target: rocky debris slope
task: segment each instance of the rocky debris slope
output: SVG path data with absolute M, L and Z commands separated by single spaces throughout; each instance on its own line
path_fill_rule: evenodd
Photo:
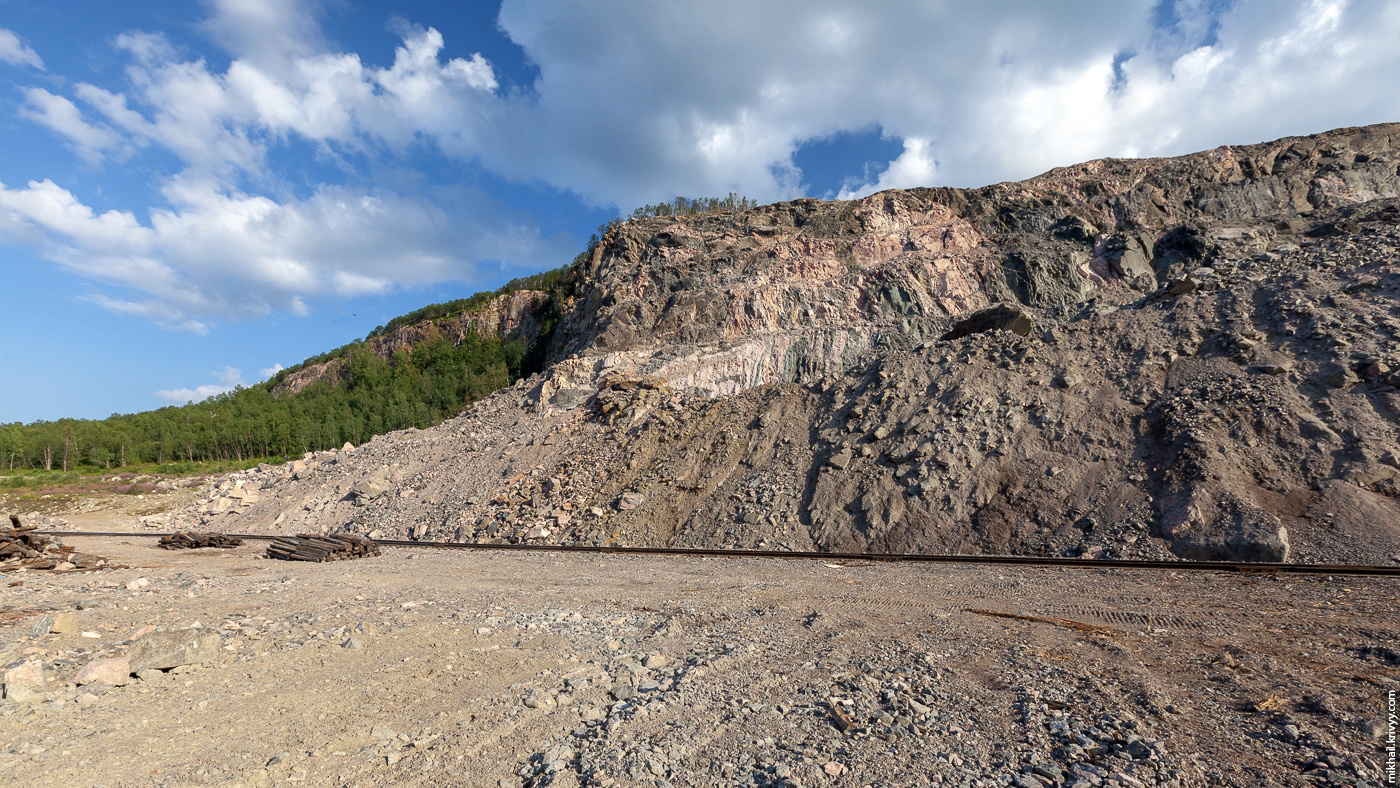
M 434 429 L 406 432 L 221 479 L 201 506 L 176 513 L 176 521 L 231 532 L 338 532 L 429 539 L 731 546 L 844 551 L 909 551 L 1383 563 L 1400 554 L 1400 204 L 1396 126 L 1381 126 L 1164 160 L 1095 162 L 988 189 L 890 192 L 846 204 L 801 201 L 739 214 L 628 223 L 598 246 L 555 335 L 557 362 Z

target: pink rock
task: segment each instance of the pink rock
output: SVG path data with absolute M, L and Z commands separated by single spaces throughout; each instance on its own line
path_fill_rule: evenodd
M 146 625 L 133 633 L 128 639 L 131 640 L 136 640 L 155 631 L 156 627 L 153 625 Z
M 843 764 L 833 761 L 826 763 L 823 767 L 824 773 L 833 777 L 842 775 L 846 772 L 846 768 Z
M 99 681 L 110 686 L 120 686 L 129 682 L 131 670 L 127 658 L 106 658 L 91 661 L 74 677 L 73 684 L 82 685 Z
M 45 687 L 43 663 L 38 660 L 27 660 L 6 666 L 0 676 L 7 691 L 15 687 L 23 687 L 43 691 Z

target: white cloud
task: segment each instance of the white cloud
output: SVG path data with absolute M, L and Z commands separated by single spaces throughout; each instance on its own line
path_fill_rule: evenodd
M 541 69 L 533 97 L 510 106 L 510 121 L 482 154 L 503 170 L 631 205 L 671 193 L 722 193 L 733 187 L 761 198 L 786 196 L 794 184 L 786 175 L 791 153 L 803 140 L 879 126 L 890 136 L 915 142 L 870 187 L 908 184 L 913 174 L 937 179 L 922 184 L 982 185 L 1097 156 L 1168 154 L 1349 125 L 1400 119 L 1400 95 L 1390 87 L 1400 75 L 1400 4 L 1393 0 L 1239 0 L 1220 12 L 1197 0 L 1174 3 L 1176 24 L 1169 30 L 1153 28 L 1155 2 L 993 3 L 888 2 L 854 11 L 841 2 L 758 3 L 724 0 L 699 5 L 505 0 L 500 24 Z M 1122 80 L 1113 67 L 1123 53 L 1137 53 L 1122 64 Z
M 18 66 L 27 66 L 41 70 L 45 69 L 43 63 L 37 52 L 22 42 L 14 32 L 5 28 L 0 28 L 0 62 Z
M 51 181 L 31 182 L 23 189 L 0 185 L 0 238 L 32 243 L 52 259 L 73 271 L 141 295 L 133 298 L 91 297 L 93 302 L 115 311 L 143 316 L 166 327 L 205 332 L 205 318 L 255 316 L 276 310 L 305 315 L 305 294 L 361 295 L 384 292 L 394 286 L 473 279 L 477 260 L 508 260 L 541 267 L 568 258 L 572 247 L 566 239 L 543 239 L 536 229 L 502 211 L 481 191 L 437 196 L 436 200 L 326 186 L 305 198 L 279 201 L 263 196 L 222 190 L 212 181 L 177 176 L 162 191 L 172 207 L 152 209 L 149 224 L 140 223 L 131 212 L 97 212 Z
M 468 280 L 482 261 L 501 260 L 533 267 L 559 263 L 574 251 L 478 193 L 316 183 L 296 190 L 278 172 L 275 155 L 290 141 L 307 144 L 351 173 L 400 169 L 425 148 L 481 164 L 508 179 L 570 190 L 598 204 L 629 207 L 679 195 L 719 195 L 734 190 L 763 201 L 799 195 L 802 186 L 792 155 L 804 141 L 878 126 L 904 149 L 864 183 L 846 183 L 843 197 L 901 185 L 982 185 L 1097 156 L 1161 155 L 1399 118 L 1400 0 L 1241 0 L 1231 3 L 1095 0 L 1076 4 L 895 2 L 857 8 L 833 0 L 781 3 L 716 0 L 706 3 L 504 0 L 498 23 L 539 73 L 528 89 L 504 91 L 495 67 L 480 55 L 447 59 L 439 31 L 396 22 L 401 41 L 387 67 L 335 50 L 320 32 L 310 4 L 265 0 L 214 0 L 206 29 L 232 56 L 226 69 L 185 56 L 159 33 L 129 32 L 115 41 L 130 60 L 124 86 L 76 83 L 67 96 L 32 87 L 23 111 L 93 161 L 149 149 L 175 156 L 179 167 L 155 175 L 164 204 L 138 210 L 100 212 L 47 179 L 0 191 L 0 239 L 33 245 L 66 267 L 121 290 L 91 300 L 175 328 L 206 331 L 210 320 L 279 310 L 305 315 L 307 296 L 358 296 L 445 280 Z M 1154 28 L 1166 8 L 1172 23 Z
M 275 363 L 271 366 L 260 370 L 261 377 L 265 379 L 273 376 L 284 369 L 285 367 L 279 363 Z
M 937 183 L 938 169 L 929 141 L 914 137 L 903 139 L 903 151 L 880 175 L 877 181 L 841 190 L 837 199 L 847 200 L 854 199 L 885 189 L 919 187 Z
M 153 393 L 156 397 L 170 404 L 181 405 L 191 402 L 202 402 L 210 397 L 229 392 L 244 384 L 241 370 L 229 366 L 225 366 L 213 373 L 220 383 L 202 385 L 192 388 L 183 388 L 160 390 Z
M 64 137 L 83 158 L 94 162 L 100 160 L 106 151 L 129 151 L 129 146 L 120 134 L 102 125 L 93 125 L 83 118 L 81 110 L 69 99 L 51 93 L 41 88 L 31 88 L 26 91 L 26 104 L 19 109 L 21 116 L 47 127 Z

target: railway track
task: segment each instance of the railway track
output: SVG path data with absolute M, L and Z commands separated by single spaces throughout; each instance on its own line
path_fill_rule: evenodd
M 380 539 L 373 541 L 382 546 L 458 550 L 540 552 L 715 558 L 766 558 L 863 563 L 886 562 L 1058 567 L 1080 569 L 1126 569 L 1222 572 L 1263 574 L 1370 576 L 1400 576 L 1400 566 L 1338 565 L 1201 561 L 1177 561 L 1086 559 L 1026 556 L 865 553 L 841 553 L 703 548 L 666 548 L 462 543 Z M 42 531 L 43 534 L 65 537 L 125 537 L 158 538 L 172 535 L 167 533 L 96 532 L 77 531 Z M 227 534 L 240 539 L 270 541 L 282 535 Z

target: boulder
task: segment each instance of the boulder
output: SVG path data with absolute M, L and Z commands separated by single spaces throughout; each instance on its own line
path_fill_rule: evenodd
M 953 328 L 941 337 L 939 341 L 947 341 L 971 335 L 997 330 L 1007 331 L 1023 336 L 1029 336 L 1033 326 L 1029 314 L 1020 308 L 1004 305 L 1000 305 L 977 311 L 954 323 Z
M 371 500 L 384 493 L 388 486 L 387 480 L 375 478 L 361 480 L 353 486 L 352 491 L 359 499 L 366 500 Z
M 107 658 L 93 660 L 83 667 L 73 679 L 73 683 L 79 686 L 94 682 L 101 682 L 110 686 L 120 686 L 125 684 L 130 680 L 131 670 L 130 661 L 126 658 Z
M 149 669 L 169 669 L 182 665 L 212 661 L 219 655 L 220 639 L 217 633 L 202 629 L 187 629 L 172 631 L 150 633 L 134 644 L 126 656 L 131 672 Z
M 0 673 L 0 680 L 3 684 L 8 698 L 13 688 L 24 688 L 42 692 L 45 688 L 44 670 L 42 661 L 32 659 L 9 664 Z
M 1117 235 L 1105 240 L 1101 252 L 1115 273 L 1139 290 L 1154 290 L 1157 283 L 1156 273 L 1149 261 L 1149 253 L 1143 239 L 1137 236 Z

